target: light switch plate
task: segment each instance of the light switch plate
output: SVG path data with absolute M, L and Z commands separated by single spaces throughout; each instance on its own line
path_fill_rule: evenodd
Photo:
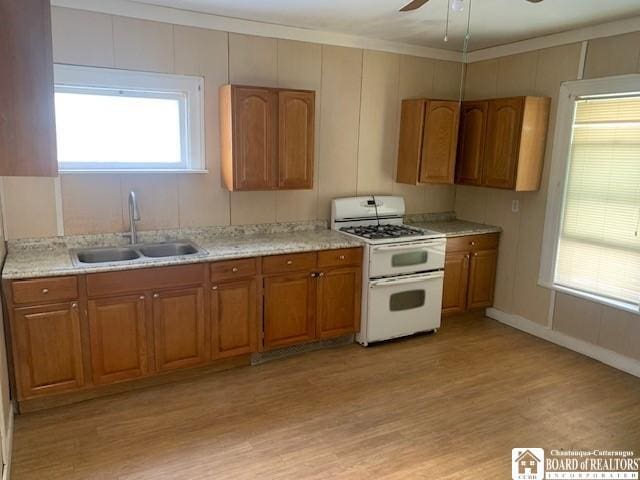
M 511 209 L 513 213 L 518 213 L 519 211 L 519 200 L 515 199 L 513 201 L 512 199 L 512 204 Z

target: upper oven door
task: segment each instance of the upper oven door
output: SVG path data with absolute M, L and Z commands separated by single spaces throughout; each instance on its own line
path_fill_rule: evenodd
M 444 268 L 446 239 L 434 239 L 415 242 L 388 244 L 371 247 L 369 270 L 370 278 L 399 275 L 440 269 Z

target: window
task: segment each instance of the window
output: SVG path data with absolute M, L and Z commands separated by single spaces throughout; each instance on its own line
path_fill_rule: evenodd
M 204 164 L 202 101 L 202 78 L 176 75 L 61 65 L 55 65 L 55 99 L 58 160 L 61 171 L 204 171 Z
M 552 220 L 545 227 L 545 243 L 552 245 L 554 251 L 549 252 L 549 246 L 545 244 L 547 260 L 552 264 L 541 270 L 541 283 L 580 294 L 591 299 L 638 312 L 640 300 L 640 75 L 622 77 L 616 82 L 591 81 L 569 82 L 567 96 L 562 98 L 557 121 L 567 125 L 559 125 L 556 134 L 558 157 L 554 154 L 554 165 L 558 159 L 564 168 L 552 165 L 552 175 L 560 173 L 564 180 L 556 185 L 556 192 L 550 191 L 548 215 L 557 217 L 555 229 Z

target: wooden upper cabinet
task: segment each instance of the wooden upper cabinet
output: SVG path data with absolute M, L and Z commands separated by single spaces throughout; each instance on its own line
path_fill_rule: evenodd
M 484 152 L 488 106 L 488 102 L 482 101 L 480 102 L 464 102 L 461 109 L 460 126 L 459 133 L 456 172 L 456 183 L 471 185 L 480 185 L 482 182 L 482 169 Z
M 0 103 L 0 176 L 57 176 L 57 167 L 54 107 L 54 92 L 50 6 L 49 0 L 0 0 L 0 16 L 2 23 L 0 30 Z
M 513 98 L 492 100 L 489 105 L 488 120 L 488 129 L 485 147 L 485 156 L 483 170 L 483 186 L 511 189 L 515 187 L 515 180 L 518 161 L 519 145 L 523 118 L 524 98 Z
M 315 103 L 315 92 L 303 91 L 278 91 L 279 101 L 279 145 L 278 168 L 278 187 L 286 189 L 309 189 L 313 187 L 314 157 Z
M 18 388 L 18 400 L 41 395 L 78 389 L 84 385 L 84 380 L 79 307 L 76 302 L 15 309 L 12 319 L 11 329 L 14 336 L 14 355 Z
M 275 188 L 277 180 L 276 160 L 277 150 L 277 94 L 269 89 L 249 88 L 232 88 L 232 140 L 233 159 L 224 158 L 224 161 L 232 161 L 231 170 L 233 177 L 233 190 L 263 190 Z
M 511 189 L 518 191 L 534 191 L 539 189 L 544 160 L 550 103 L 549 97 L 515 97 L 463 103 L 456 182 L 462 184 L 479 185 L 496 188 Z
M 311 91 L 225 85 L 220 88 L 220 116 L 222 176 L 227 188 L 232 191 L 287 189 L 311 189 L 313 185 L 313 163 L 315 119 L 314 108 L 315 92 Z
M 426 107 L 426 116 L 423 134 L 423 144 L 420 167 L 420 182 L 427 183 L 441 183 L 450 184 L 454 183 L 455 163 L 458 137 L 459 119 L 459 102 L 443 101 L 429 101 Z
M 421 183 L 453 183 L 454 178 L 459 118 L 459 102 L 422 99 L 402 100 L 401 121 L 396 181 L 400 183 L 416 184 Z
M 148 373 L 148 352 L 146 304 L 144 295 L 130 295 L 125 296 L 94 300 L 88 301 L 88 314 L 91 351 L 91 360 L 94 384 L 104 384 L 139 377 Z

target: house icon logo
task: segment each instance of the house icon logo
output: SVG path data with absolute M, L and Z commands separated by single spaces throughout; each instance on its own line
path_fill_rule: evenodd
M 544 480 L 544 450 L 540 448 L 514 448 L 512 451 L 512 476 L 513 480 Z

